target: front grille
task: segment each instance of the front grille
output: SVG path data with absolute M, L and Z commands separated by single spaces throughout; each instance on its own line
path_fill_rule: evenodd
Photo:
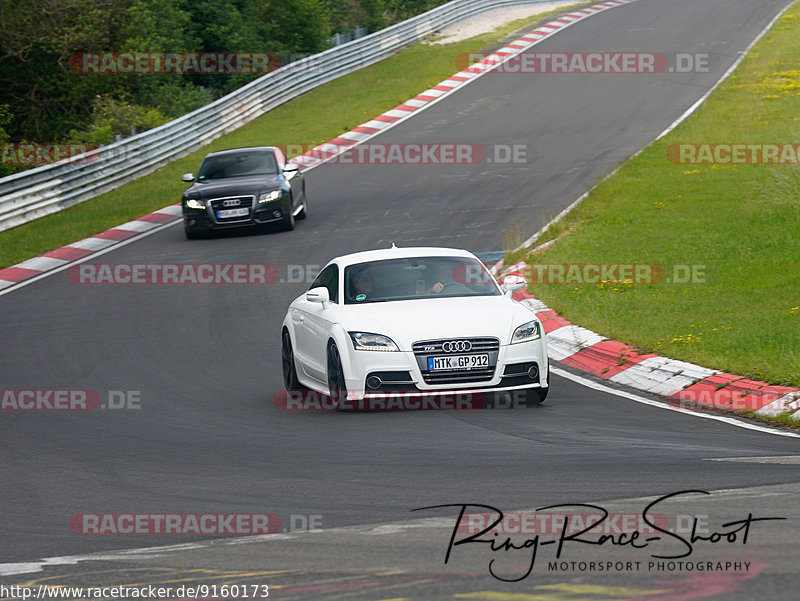
M 253 205 L 256 197 L 249 195 L 244 196 L 236 196 L 212 199 L 209 203 L 214 215 L 215 220 L 219 223 L 226 223 L 240 221 L 245 221 L 251 219 Z M 243 208 L 248 209 L 248 213 L 242 216 L 224 217 L 218 217 L 217 211 L 232 209 L 238 209 Z M 233 206 L 225 206 L 226 200 L 229 204 L 234 200 L 239 200 L 239 204 Z
M 424 381 L 428 384 L 463 384 L 484 382 L 490 380 L 494 377 L 499 349 L 499 339 L 490 337 L 481 338 L 462 338 L 442 339 L 416 342 L 411 346 L 414 353 Z M 454 370 L 429 372 L 426 358 L 431 357 L 454 355 L 475 354 L 488 353 L 489 357 L 489 366 L 481 369 L 467 370 Z M 448 352 L 442 349 L 446 342 L 470 342 L 470 350 Z
M 437 356 L 452 354 L 476 353 L 495 352 L 499 351 L 499 340 L 496 338 L 490 338 L 458 338 L 415 342 L 411 348 L 416 355 Z M 471 350 L 457 353 L 449 353 L 442 350 L 442 346 L 447 342 L 453 341 L 468 341 L 471 345 Z

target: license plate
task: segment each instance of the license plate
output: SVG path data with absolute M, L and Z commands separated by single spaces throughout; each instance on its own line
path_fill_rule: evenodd
M 235 209 L 219 210 L 216 213 L 218 218 L 224 218 L 246 216 L 249 214 L 249 208 L 239 208 Z
M 489 354 L 474 354 L 472 355 L 461 355 L 437 357 L 428 357 L 428 371 L 454 370 L 464 370 L 479 369 L 489 367 Z

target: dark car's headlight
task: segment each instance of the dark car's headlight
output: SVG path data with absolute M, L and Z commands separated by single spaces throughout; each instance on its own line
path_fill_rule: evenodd
M 533 320 L 522 325 L 516 328 L 511 338 L 511 344 L 527 342 L 539 339 L 541 336 L 539 321 Z
M 280 190 L 274 190 L 274 191 L 263 193 L 259 196 L 258 203 L 264 203 L 276 200 L 280 198 L 281 192 Z
M 399 349 L 393 340 L 386 336 L 378 334 L 362 332 L 348 332 L 353 342 L 355 350 L 384 351 L 399 351 Z
M 187 208 L 196 209 L 206 209 L 204 201 L 197 199 L 186 199 L 186 204 Z

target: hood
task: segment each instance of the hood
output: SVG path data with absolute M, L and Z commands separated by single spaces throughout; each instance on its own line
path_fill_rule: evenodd
M 249 195 L 256 195 L 262 192 L 274 190 L 280 188 L 282 184 L 282 179 L 280 175 L 269 176 L 261 175 L 259 176 L 228 178 L 203 182 L 196 182 L 185 191 L 184 195 L 205 200 L 226 196 Z
M 413 343 L 422 340 L 491 336 L 499 339 L 501 345 L 507 345 L 515 328 L 535 318 L 534 314 L 525 307 L 505 296 L 483 297 L 439 298 L 347 305 L 341 307 L 342 325 L 349 331 L 361 331 L 386 335 L 392 338 L 402 351 L 411 351 Z

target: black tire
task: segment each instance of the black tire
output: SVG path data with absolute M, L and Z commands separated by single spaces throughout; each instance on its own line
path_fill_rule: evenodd
M 524 397 L 528 404 L 541 404 L 546 398 L 548 394 L 549 387 L 545 388 L 538 388 L 526 389 L 518 392 L 524 392 Z
M 297 375 L 290 335 L 288 331 L 284 330 L 282 336 L 282 343 L 281 358 L 283 377 L 286 390 L 291 391 L 304 390 L 307 388 L 299 382 Z
M 204 237 L 202 233 L 193 231 L 186 229 L 185 230 L 185 236 L 187 240 L 193 240 L 200 239 Z
M 303 204 L 301 210 L 296 217 L 297 220 L 303 220 L 307 218 L 308 212 L 307 206 L 308 202 L 307 200 L 307 196 L 305 192 L 305 184 L 303 184 Z
M 338 350 L 335 343 L 331 343 L 328 350 L 327 370 L 328 378 L 328 386 L 332 403 L 336 409 L 340 409 L 342 401 L 347 399 L 347 391 L 341 361 Z
M 286 216 L 281 223 L 282 229 L 285 231 L 292 231 L 295 227 L 295 218 L 293 212 L 293 200 L 290 198 L 288 205 L 288 211 Z

